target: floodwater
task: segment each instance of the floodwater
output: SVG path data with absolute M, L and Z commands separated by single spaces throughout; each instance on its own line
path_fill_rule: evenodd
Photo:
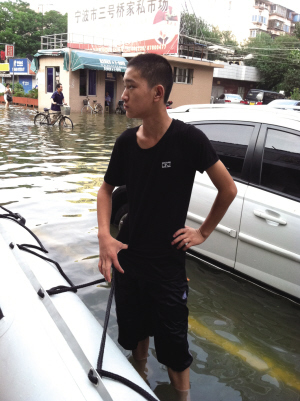
M 104 114 L 84 116 L 72 113 L 71 117 L 75 125 L 73 131 L 63 131 L 56 127 L 35 127 L 33 123 L 35 111 L 15 106 L 7 110 L 0 104 L 0 204 L 24 216 L 28 226 L 37 234 L 54 259 L 59 262 L 69 277 L 77 284 L 94 280 L 100 277 L 97 267 L 98 258 L 96 207 L 96 195 L 105 173 L 115 139 L 126 127 L 138 125 L 139 121 L 129 120 L 124 116 Z M 295 401 L 300 399 L 300 306 L 250 283 L 220 270 L 209 267 L 192 257 L 188 257 L 187 266 L 190 288 L 189 299 L 190 317 L 189 342 L 194 361 L 191 367 L 191 401 L 200 401 Z M 177 399 L 169 383 L 166 368 L 157 362 L 152 341 L 146 370 L 148 382 L 161 401 L 173 401 Z M 109 287 L 104 286 L 83 289 L 78 293 L 98 320 L 103 323 Z M 112 309 L 109 330 L 110 335 L 116 342 L 117 330 L 114 307 Z M 129 358 L 131 353 L 123 351 Z

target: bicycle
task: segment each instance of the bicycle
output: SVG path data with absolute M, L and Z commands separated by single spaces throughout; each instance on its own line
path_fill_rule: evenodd
M 59 127 L 64 128 L 69 128 L 73 129 L 73 124 L 72 120 L 68 117 L 63 114 L 65 110 L 61 104 L 61 112 L 60 114 L 54 113 L 49 113 L 50 109 L 46 108 L 44 108 L 44 112 L 43 113 L 39 113 L 35 116 L 34 120 L 34 124 L 37 125 L 53 125 L 57 123 L 58 121 Z M 57 121 L 52 122 L 50 116 L 55 114 L 59 117 L 55 120 Z
M 92 107 L 89 103 L 89 98 L 90 97 L 86 96 L 86 99 L 83 99 L 83 103 L 84 105 L 81 110 L 81 113 L 98 113 L 103 111 L 103 107 L 102 107 L 101 103 L 98 103 L 97 100 L 93 100 L 94 106 Z

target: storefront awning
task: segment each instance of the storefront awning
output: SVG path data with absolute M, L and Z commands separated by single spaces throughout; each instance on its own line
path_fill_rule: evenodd
M 39 66 L 39 62 L 38 58 L 42 56 L 47 56 L 56 57 L 63 56 L 64 60 L 63 69 L 67 71 L 69 70 L 69 50 L 70 49 L 66 48 L 64 49 L 60 49 L 54 50 L 56 49 L 46 50 L 40 50 L 35 54 L 30 67 L 30 70 L 36 73 L 38 72 Z
M 123 57 L 105 54 L 96 53 L 72 50 L 71 55 L 71 60 L 70 67 L 73 72 L 80 69 L 88 69 L 110 71 L 121 72 L 125 72 L 128 61 Z

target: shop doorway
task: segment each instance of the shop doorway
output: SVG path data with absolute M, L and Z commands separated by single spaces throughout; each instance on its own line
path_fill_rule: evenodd
M 108 111 L 105 106 L 105 110 L 110 112 L 110 113 L 115 111 L 115 102 L 116 104 L 115 97 L 115 83 L 114 81 L 106 80 L 105 83 L 105 95 L 106 97 L 107 92 L 111 99 L 111 101 L 108 107 Z M 107 104 L 104 101 L 105 105 Z

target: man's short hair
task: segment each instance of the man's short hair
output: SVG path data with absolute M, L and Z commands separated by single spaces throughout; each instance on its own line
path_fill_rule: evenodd
M 169 62 L 163 57 L 159 55 L 151 53 L 147 53 L 145 54 L 141 54 L 135 57 L 128 62 L 127 68 L 131 67 L 134 68 L 140 72 L 142 78 L 144 78 L 147 82 L 149 87 L 152 88 L 156 85 L 163 85 L 165 92 L 164 99 L 164 103 L 167 103 L 173 84 L 173 75 L 172 68 Z
M 56 85 L 56 89 L 61 88 L 59 87 L 63 84 L 59 83 Z

